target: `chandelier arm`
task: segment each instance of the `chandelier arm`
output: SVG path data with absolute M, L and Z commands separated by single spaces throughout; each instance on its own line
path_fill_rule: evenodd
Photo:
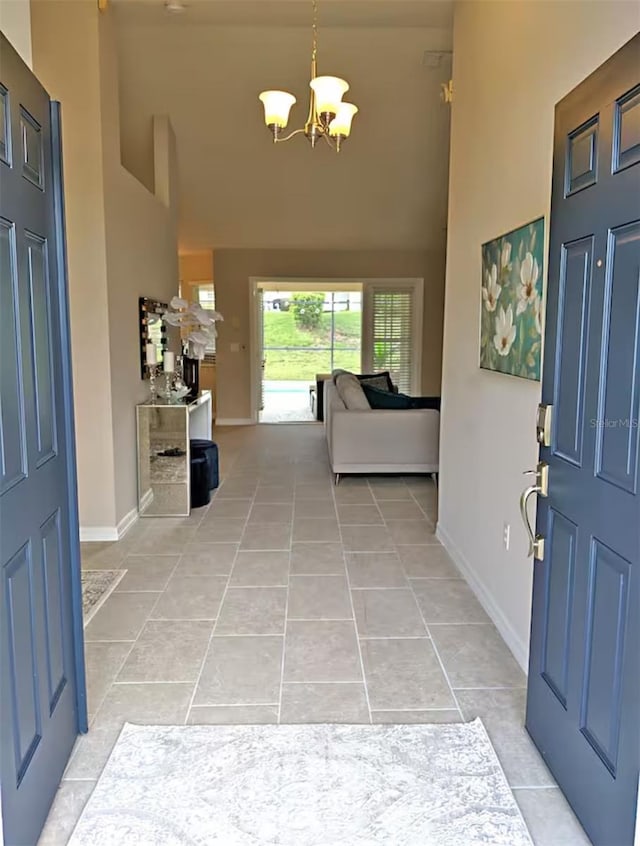
M 274 143 L 280 143 L 285 142 L 289 140 L 296 135 L 305 132 L 305 128 L 301 128 L 291 132 L 291 133 L 286 136 L 282 137 L 278 137 L 274 139 Z
M 330 147 L 331 148 L 335 150 L 335 146 L 328 132 L 323 132 L 323 136 Z

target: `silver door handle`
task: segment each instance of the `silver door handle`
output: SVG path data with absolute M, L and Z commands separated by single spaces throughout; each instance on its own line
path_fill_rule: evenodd
M 539 492 L 539 487 L 536 485 L 532 485 L 524 490 L 520 498 L 520 512 L 529 540 L 528 556 L 530 557 L 534 555 L 536 551 L 537 538 L 531 526 L 528 514 L 527 505 L 530 496 Z
M 544 496 L 548 496 L 548 464 L 545 462 L 540 462 L 535 470 L 525 471 L 524 475 L 536 475 L 536 483 L 526 488 L 523 492 L 520 498 L 520 512 L 529 540 L 529 546 L 528 555 L 533 557 L 537 560 L 542 560 L 544 557 L 544 537 L 534 532 L 529 519 L 528 509 L 527 507 L 529 498 L 534 494 Z

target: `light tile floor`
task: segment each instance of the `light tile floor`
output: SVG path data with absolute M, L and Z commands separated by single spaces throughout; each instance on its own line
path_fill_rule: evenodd
M 265 426 L 217 431 L 223 482 L 209 506 L 185 518 L 142 518 L 119 543 L 82 545 L 84 568 L 126 568 L 129 572 L 85 630 L 91 732 L 78 740 L 41 841 L 42 846 L 65 844 L 125 720 L 144 724 L 346 722 L 362 723 L 445 722 L 482 716 L 537 846 L 580 846 L 588 841 L 523 728 L 526 677 L 434 534 L 438 493 L 431 479 L 423 477 L 348 477 L 333 486 L 321 425 Z

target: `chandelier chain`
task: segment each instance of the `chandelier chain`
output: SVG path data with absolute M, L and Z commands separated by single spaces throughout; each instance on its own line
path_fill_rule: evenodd
M 318 31 L 318 7 L 317 0 L 312 0 L 313 13 L 312 30 L 312 64 L 315 66 L 317 62 L 317 43 L 318 39 L 317 35 Z

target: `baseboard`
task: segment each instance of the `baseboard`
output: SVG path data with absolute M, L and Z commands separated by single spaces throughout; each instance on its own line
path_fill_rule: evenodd
M 139 516 L 138 509 L 134 508 L 124 516 L 117 526 L 87 527 L 80 527 L 79 534 L 81 542 L 114 542 L 120 540 L 137 520 Z
M 110 542 L 118 540 L 118 530 L 116 526 L 111 527 L 107 526 L 103 527 L 85 527 L 81 526 L 79 530 L 80 540 L 82 542 Z
M 238 426 L 255 425 L 256 421 L 250 418 L 216 418 L 215 423 L 215 427 L 222 426 Z
M 518 663 L 525 673 L 528 674 L 528 644 L 521 640 L 486 586 L 477 576 L 472 567 L 458 548 L 439 521 L 436 528 L 436 535 L 441 542 L 468 583 L 486 612 L 493 622 Z
M 138 508 L 133 508 L 119 521 L 117 528 L 118 539 L 121 539 L 136 521 L 138 520 L 139 514 Z
M 148 506 L 150 505 L 154 498 L 153 488 L 149 488 L 149 489 L 142 497 L 140 501 L 139 506 L 138 513 L 144 513 Z

